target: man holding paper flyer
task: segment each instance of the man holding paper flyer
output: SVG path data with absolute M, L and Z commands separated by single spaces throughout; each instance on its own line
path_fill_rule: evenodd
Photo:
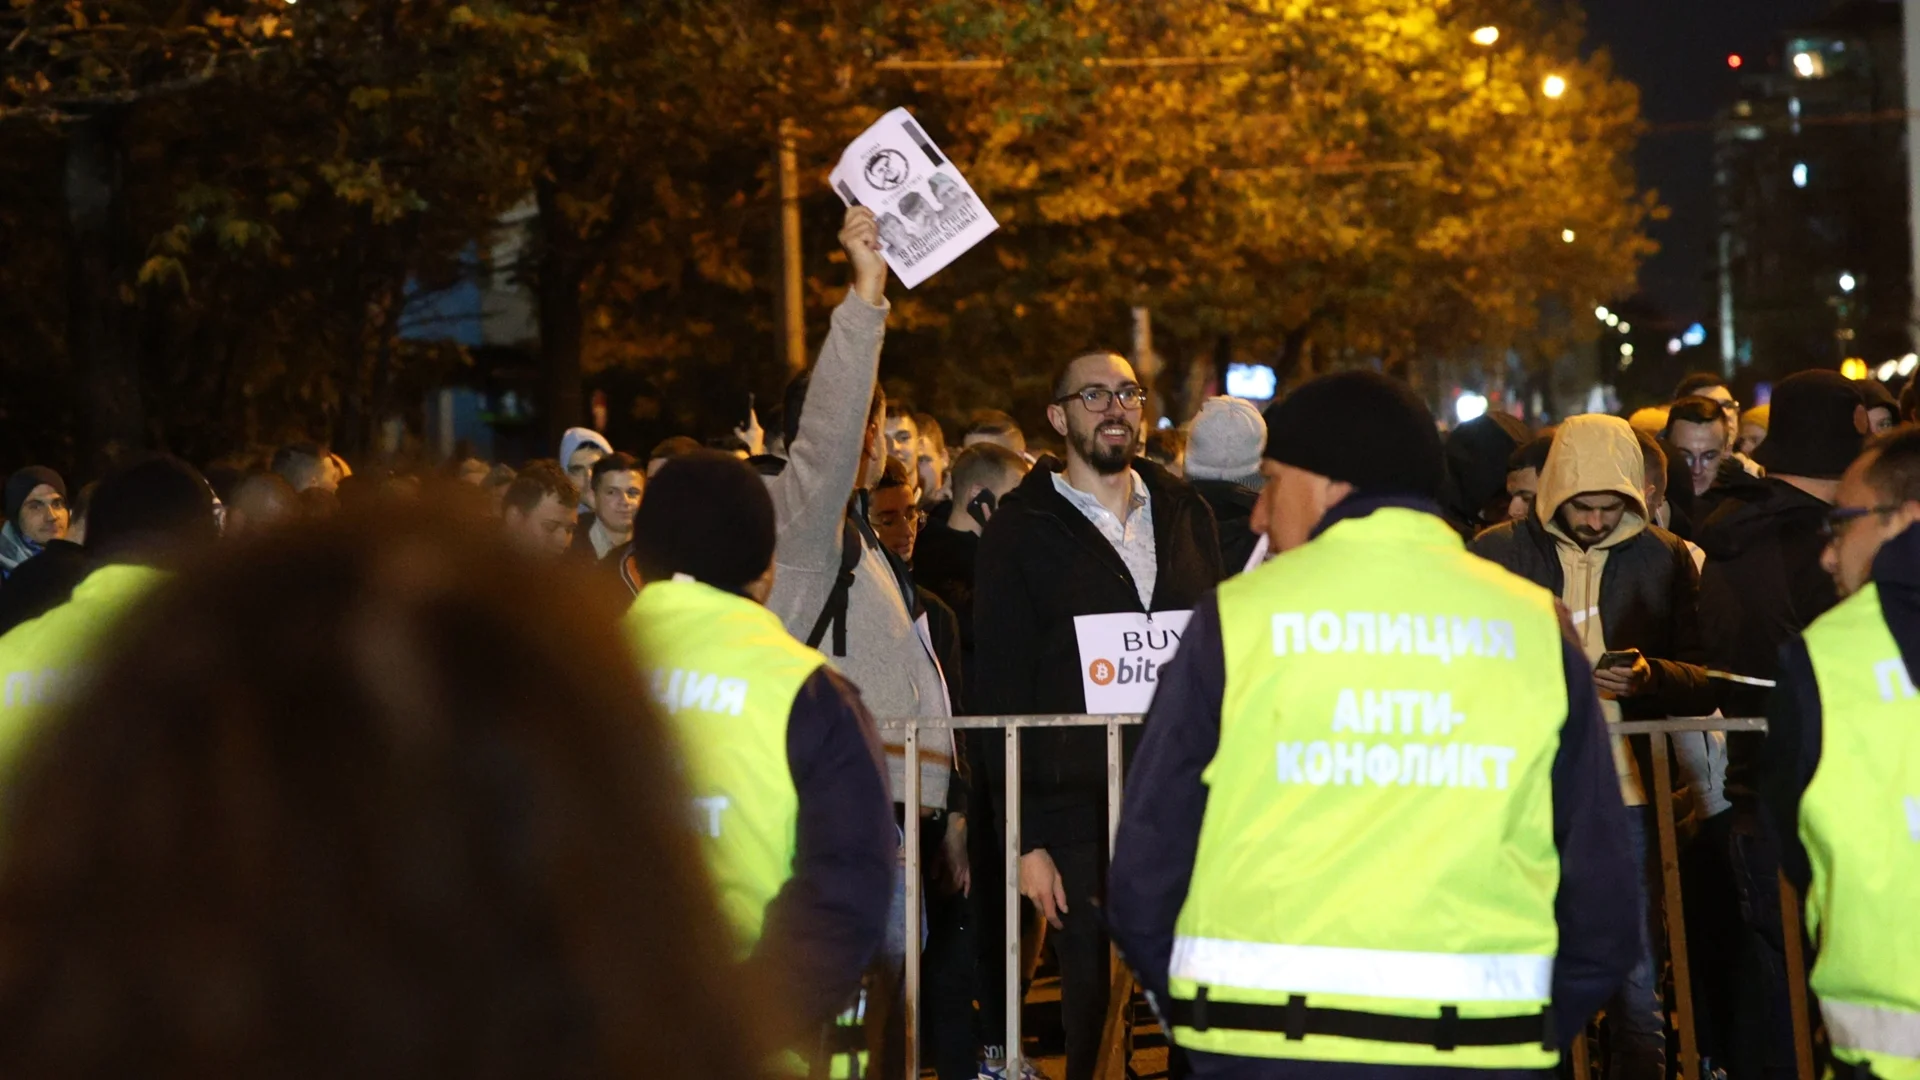
M 1190 486 L 1139 456 L 1146 392 L 1125 357 L 1093 352 L 1067 363 L 1056 377 L 1048 418 L 1066 445 L 1066 461 L 1045 457 L 999 505 L 981 540 L 975 591 L 975 709 L 985 715 L 1142 712 L 1151 698 L 1159 665 L 1172 656 L 1191 608 L 1222 575 L 1213 515 Z M 993 783 L 1023 782 L 1021 889 L 1055 929 L 1049 938 L 1061 963 L 1068 1080 L 1087 1080 L 1093 1072 L 1108 996 L 1108 946 L 1094 909 L 1106 864 L 1105 745 L 1099 728 L 1034 729 L 1023 734 L 1024 778 L 993 777 Z

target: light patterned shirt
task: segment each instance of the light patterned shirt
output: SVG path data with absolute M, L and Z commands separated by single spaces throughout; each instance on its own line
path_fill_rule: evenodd
M 1131 488 L 1127 517 L 1123 521 L 1106 508 L 1096 496 L 1071 487 L 1062 471 L 1051 475 L 1056 490 L 1084 515 L 1112 546 L 1127 568 L 1134 581 L 1143 610 L 1152 611 L 1152 599 L 1157 579 L 1157 555 L 1151 499 L 1143 480 L 1137 471 L 1129 469 Z

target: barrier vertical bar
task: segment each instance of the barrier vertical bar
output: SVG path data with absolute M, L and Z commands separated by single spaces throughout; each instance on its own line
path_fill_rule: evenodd
M 1680 1051 L 1679 1075 L 1682 1080 L 1701 1080 L 1694 1016 L 1673 804 L 1669 755 L 1669 737 L 1663 732 L 1654 732 L 1648 735 L 1653 766 L 1653 793 L 1658 828 L 1657 845 L 1662 877 L 1662 893 L 1675 993 L 1675 1021 Z
M 1005 727 L 1003 804 L 1005 813 L 1004 833 L 1005 939 L 1003 950 L 1006 1004 L 1006 1067 L 1008 1076 L 1019 1076 L 1024 1057 L 1021 1032 L 1023 1018 L 1019 876 L 1022 769 L 1019 727 Z
M 909 724 L 904 730 L 903 767 L 904 922 L 905 972 L 903 1055 L 905 1059 L 907 1080 L 919 1077 L 921 950 L 921 844 L 919 730 L 918 724 Z
M 1807 974 L 1802 946 L 1800 899 L 1797 891 L 1781 871 L 1778 876 L 1778 888 L 1782 913 L 1782 930 L 1798 1080 L 1811 1080 L 1815 1079 L 1809 1005 L 1807 997 Z
M 1131 1057 L 1131 1001 L 1134 985 L 1131 973 L 1116 946 L 1110 946 L 1110 1001 L 1095 1073 L 1096 1080 L 1125 1080 Z M 1121 731 L 1119 723 L 1110 721 L 1106 725 L 1106 748 L 1109 861 L 1113 853 L 1121 817 L 1123 770 Z

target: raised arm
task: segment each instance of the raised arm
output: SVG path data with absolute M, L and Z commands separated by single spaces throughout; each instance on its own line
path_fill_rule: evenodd
M 788 449 L 788 467 L 770 483 L 779 539 L 776 560 L 781 566 L 823 572 L 837 567 L 844 507 L 854 487 L 889 309 L 885 296 L 888 268 L 880 253 L 877 231 L 871 209 L 849 207 L 840 237 L 853 271 L 852 289 L 834 312 L 806 393 L 797 434 Z

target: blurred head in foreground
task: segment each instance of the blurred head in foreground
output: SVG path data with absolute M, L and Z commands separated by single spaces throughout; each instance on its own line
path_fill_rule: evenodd
M 115 634 L 93 680 L 21 755 L 0 813 L 0 1073 L 12 1077 L 744 1077 L 761 1055 L 727 979 L 724 941 L 688 826 L 690 807 L 602 590 L 534 559 L 509 554 L 494 534 L 387 514 L 378 531 L 348 515 L 199 565 L 153 595 Z

